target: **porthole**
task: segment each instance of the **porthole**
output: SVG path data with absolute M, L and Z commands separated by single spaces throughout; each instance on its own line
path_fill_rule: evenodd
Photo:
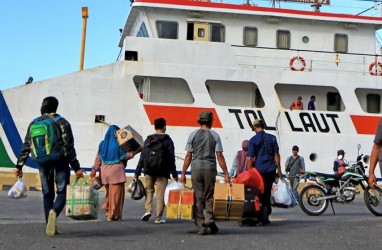
M 317 154 L 315 153 L 311 153 L 309 157 L 310 161 L 315 162 L 317 158 Z
M 309 43 L 309 37 L 305 36 L 302 37 L 302 42 L 306 44 Z

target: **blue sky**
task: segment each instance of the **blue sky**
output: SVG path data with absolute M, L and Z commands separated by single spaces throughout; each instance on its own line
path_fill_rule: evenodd
M 120 50 L 118 46 L 120 36 L 119 29 L 124 26 L 130 7 L 130 0 L 50 0 L 0 0 L 0 90 L 6 89 L 24 84 L 31 75 L 35 81 L 44 80 L 79 70 L 79 65 L 81 45 L 82 23 L 81 7 L 87 6 L 89 10 L 89 16 L 88 20 L 84 68 L 90 68 L 115 62 Z M 331 0 L 331 8 L 340 12 L 357 13 L 373 4 L 369 2 L 354 2 L 350 0 Z M 287 5 L 282 1 L 281 7 L 295 7 L 310 10 L 310 6 L 305 4 Z M 269 1 L 260 1 L 252 0 L 251 2 L 265 6 L 269 6 Z M 240 4 L 245 0 L 235 0 Z
M 82 20 L 81 7 L 87 6 L 89 14 L 87 25 L 87 31 L 84 69 L 115 62 L 120 50 L 118 44 L 120 36 L 119 29 L 124 26 L 130 7 L 130 0 L 40 0 L 36 1 L 28 0 L 0 0 L 0 90 L 6 89 L 24 84 L 31 75 L 35 82 L 79 70 L 82 28 Z

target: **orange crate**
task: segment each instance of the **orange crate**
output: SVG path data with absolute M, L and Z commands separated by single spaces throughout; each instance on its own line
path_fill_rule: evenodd
M 193 205 L 194 203 L 194 191 L 183 191 L 182 196 L 181 204 L 184 205 Z
M 180 200 L 181 190 L 171 190 L 169 193 L 168 205 L 169 204 L 179 204 Z

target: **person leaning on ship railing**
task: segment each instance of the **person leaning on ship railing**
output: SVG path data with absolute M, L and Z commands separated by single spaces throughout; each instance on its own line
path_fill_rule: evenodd
M 70 172 L 69 164 L 75 172 L 77 178 L 83 177 L 83 171 L 77 158 L 74 146 L 74 139 L 70 124 L 67 120 L 56 113 L 58 106 L 58 101 L 54 96 L 44 98 L 41 107 L 41 115 L 33 120 L 28 127 L 23 146 L 19 157 L 17 161 L 15 173 L 17 177 L 22 177 L 23 174 L 22 169 L 30 153 L 32 153 L 32 160 L 38 164 L 41 182 L 46 225 L 46 235 L 51 236 L 58 234 L 56 223 L 57 218 L 60 214 L 65 206 L 66 200 L 67 185 L 69 184 Z M 52 143 L 47 143 L 46 137 L 54 142 Z M 55 182 L 57 189 L 55 198 Z
M 293 110 L 303 110 L 303 106 L 302 97 L 300 96 L 298 96 L 295 101 L 291 104 L 290 109 Z

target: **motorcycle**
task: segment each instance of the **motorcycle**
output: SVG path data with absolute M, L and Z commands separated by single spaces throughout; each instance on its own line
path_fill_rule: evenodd
M 358 155 L 356 163 L 351 164 L 347 167 L 345 172 L 340 174 L 330 174 L 315 172 L 306 172 L 302 178 L 308 179 L 314 184 L 306 186 L 302 189 L 299 195 L 299 204 L 302 210 L 307 214 L 313 216 L 318 216 L 322 214 L 327 210 L 329 203 L 331 204 L 333 214 L 335 214 L 333 202 L 347 203 L 353 201 L 355 197 L 359 192 L 356 186 L 360 186 L 364 192 L 364 201 L 366 206 L 371 213 L 377 216 L 382 216 L 382 190 L 376 186 L 373 189 L 368 186 L 368 179 L 365 170 L 368 166 L 364 166 L 363 162 L 367 163 L 370 156 L 359 155 L 360 145 L 358 145 Z

